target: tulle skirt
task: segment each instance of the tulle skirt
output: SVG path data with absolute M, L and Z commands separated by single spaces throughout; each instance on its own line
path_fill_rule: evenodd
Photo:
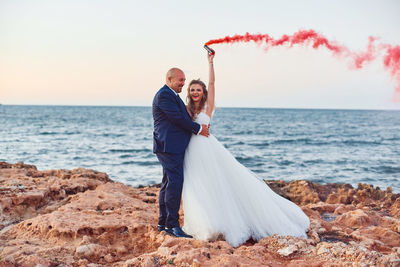
M 309 226 L 309 219 L 297 205 L 273 192 L 270 188 L 253 173 L 237 161 L 227 149 L 212 135 L 207 138 L 203 136 L 193 135 L 185 153 L 184 164 L 184 183 L 183 187 L 184 231 L 200 240 L 213 240 L 222 235 L 228 243 L 236 247 L 251 238 L 258 240 L 274 234 L 306 237 L 306 232 Z

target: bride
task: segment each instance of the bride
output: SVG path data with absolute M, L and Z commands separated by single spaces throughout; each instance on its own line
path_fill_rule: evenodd
M 228 243 L 235 247 L 240 245 L 251 238 L 258 240 L 274 234 L 306 237 L 306 232 L 309 226 L 309 219 L 298 206 L 275 193 L 262 181 L 257 178 L 255 174 L 239 163 L 233 156 L 211 133 L 208 138 L 200 135 L 192 135 L 185 153 L 184 162 L 183 204 L 184 214 L 184 231 L 201 240 L 214 240 L 222 235 Z M 200 124 L 209 124 L 214 113 L 215 85 L 215 80 L 213 63 L 214 55 L 208 54 L 209 70 L 209 79 L 208 92 L 204 83 L 199 80 L 192 80 L 188 87 L 188 102 L 187 109 L 193 120 Z

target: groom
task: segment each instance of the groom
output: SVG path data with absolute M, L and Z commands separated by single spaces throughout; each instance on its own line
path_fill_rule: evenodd
M 191 238 L 192 236 L 188 235 L 180 228 L 179 221 L 179 211 L 181 200 L 181 196 L 183 185 L 183 163 L 185 150 L 190 140 L 191 134 L 200 134 L 208 137 L 209 130 L 207 125 L 200 125 L 192 121 L 186 109 L 185 105 L 179 96 L 186 79 L 183 71 L 177 68 L 172 68 L 167 72 L 166 79 L 166 83 L 156 94 L 153 100 L 152 109 L 154 122 L 153 143 L 153 151 L 156 155 L 163 168 L 163 176 L 161 188 L 159 196 L 159 213 L 158 230 L 161 231 L 165 230 L 168 234 L 178 237 L 184 237 Z

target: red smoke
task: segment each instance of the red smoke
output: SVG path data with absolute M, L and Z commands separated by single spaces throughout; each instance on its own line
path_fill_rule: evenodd
M 311 45 L 314 49 L 318 49 L 321 46 L 325 47 L 335 55 L 351 59 L 352 67 L 360 69 L 366 64 L 374 60 L 378 57 L 380 52 L 384 51 L 383 63 L 385 68 L 389 70 L 396 83 L 396 86 L 394 94 L 394 101 L 400 102 L 400 45 L 392 46 L 388 44 L 382 44 L 379 46 L 375 46 L 376 38 L 370 36 L 366 51 L 358 52 L 354 52 L 345 46 L 337 44 L 336 42 L 329 40 L 321 34 L 311 29 L 312 30 L 301 30 L 291 35 L 284 35 L 278 39 L 273 38 L 267 34 L 251 34 L 247 33 L 242 35 L 227 36 L 223 38 L 211 40 L 205 44 L 208 45 L 225 43 L 248 42 L 254 42 L 258 44 L 264 43 L 267 49 L 272 47 L 285 45 L 291 47 L 295 45 Z
M 390 71 L 392 76 L 397 82 L 397 83 L 393 97 L 395 102 L 400 102 L 400 47 L 398 44 L 397 46 L 385 45 L 386 49 L 386 53 L 384 57 L 384 66 Z
M 377 54 L 377 53 L 376 49 L 374 45 L 374 41 L 377 40 L 373 37 L 369 37 L 369 42 L 367 47 L 367 51 L 363 52 L 350 54 L 350 56 L 352 56 L 354 64 L 354 65 L 357 69 L 361 69 L 363 67 L 363 63 L 372 61 L 376 58 Z
M 271 37 L 267 34 L 251 34 L 247 33 L 244 35 L 235 35 L 231 37 L 229 36 L 222 38 L 208 41 L 205 45 L 209 45 L 223 43 L 248 42 L 253 41 L 257 43 L 265 42 L 268 47 L 279 46 L 286 44 L 292 46 L 296 44 L 307 44 L 312 43 L 312 48 L 317 48 L 322 45 L 326 47 L 335 53 L 340 53 L 347 49 L 330 41 L 323 36 L 317 33 L 313 30 L 301 30 L 291 36 L 287 35 L 284 35 L 280 38 L 276 40 Z

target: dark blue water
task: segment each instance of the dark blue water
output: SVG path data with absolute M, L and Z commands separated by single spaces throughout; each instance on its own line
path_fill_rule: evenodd
M 218 108 L 215 113 L 211 125 L 211 131 L 240 162 L 256 173 L 262 179 L 281 179 L 285 180 L 304 179 L 322 183 L 329 182 L 349 183 L 356 186 L 359 182 L 372 184 L 384 188 L 391 186 L 395 192 L 400 192 L 400 111 L 332 110 Z M 152 150 L 152 116 L 150 107 L 89 107 L 67 106 L 0 106 L 0 161 L 15 162 L 20 161 L 35 165 L 40 169 L 70 169 L 78 167 L 90 168 L 108 173 L 112 179 L 136 186 L 140 184 L 152 184 L 161 182 L 161 168 Z

